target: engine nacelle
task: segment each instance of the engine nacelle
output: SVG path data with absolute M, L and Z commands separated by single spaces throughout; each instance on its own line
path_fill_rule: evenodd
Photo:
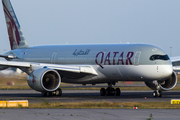
M 59 87 L 61 82 L 61 78 L 58 72 L 52 69 L 46 68 L 41 68 L 36 70 L 32 73 L 32 74 L 28 76 L 28 80 L 27 80 L 30 87 L 35 90 L 41 92 L 48 92 L 46 91 L 50 92 L 55 91 Z
M 177 83 L 177 77 L 175 72 L 173 72 L 170 78 L 166 80 L 162 81 L 158 81 L 159 89 L 157 90 L 166 91 L 173 89 L 176 85 Z M 153 81 L 145 81 L 145 84 L 150 88 L 154 90 L 156 90 L 156 86 L 154 85 Z

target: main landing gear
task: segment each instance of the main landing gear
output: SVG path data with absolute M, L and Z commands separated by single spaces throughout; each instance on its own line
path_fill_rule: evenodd
M 42 95 L 43 97 L 50 96 L 48 97 L 53 96 L 61 96 L 62 95 L 62 91 L 61 88 L 58 88 L 58 89 L 52 92 L 42 92 Z
M 113 95 L 118 96 L 120 96 L 121 92 L 120 88 L 113 89 L 115 88 L 112 87 L 112 83 L 108 83 L 108 87 L 105 89 L 106 88 L 101 88 L 100 91 L 100 95 L 102 96 L 106 96 L 104 95 L 109 96 L 115 96 Z

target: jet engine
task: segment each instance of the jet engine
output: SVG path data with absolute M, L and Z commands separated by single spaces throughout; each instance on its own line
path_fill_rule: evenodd
M 27 80 L 30 87 L 35 90 L 41 92 L 50 92 L 55 91 L 59 87 L 61 82 L 61 78 L 58 72 L 55 70 L 47 68 L 41 68 L 36 70 L 30 75 L 29 75 Z
M 171 76 L 169 76 L 171 77 L 163 81 L 157 81 L 158 90 L 163 91 L 167 91 L 172 89 L 176 86 L 177 82 L 177 77 L 175 72 L 173 72 Z M 153 90 L 157 90 L 157 88 L 154 82 L 155 81 L 145 81 L 145 84 L 150 88 Z

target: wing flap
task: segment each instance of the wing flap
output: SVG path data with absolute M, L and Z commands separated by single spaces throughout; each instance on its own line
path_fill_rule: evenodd
M 95 69 L 90 66 L 80 66 L 80 72 L 84 73 L 88 73 L 96 75 L 98 75 L 96 71 L 94 70 Z
M 32 65 L 30 63 L 26 62 L 22 62 L 8 61 L 0 61 L 0 65 L 12 67 L 26 67 L 28 68 Z
M 33 68 L 35 65 L 36 67 L 47 68 L 45 67 L 57 70 L 66 71 L 71 72 L 80 73 L 79 67 L 77 66 L 68 66 L 64 65 L 50 64 L 37 64 L 39 65 L 35 64 L 32 64 Z

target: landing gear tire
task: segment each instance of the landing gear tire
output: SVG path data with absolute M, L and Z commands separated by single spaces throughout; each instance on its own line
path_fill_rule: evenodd
M 106 92 L 105 88 L 101 88 L 100 90 L 100 94 L 101 96 L 105 96 Z
M 107 88 L 106 91 L 106 96 L 114 96 L 115 95 L 115 91 L 114 88 Z
M 61 96 L 62 95 L 62 91 L 59 87 L 55 92 L 55 96 Z
M 162 97 L 162 91 L 159 91 L 159 93 L 158 97 Z
M 51 92 L 47 92 L 47 96 L 50 97 L 54 94 Z
M 111 96 L 114 96 L 115 94 L 115 89 L 113 88 L 111 88 Z
M 112 86 L 113 85 L 115 85 L 115 82 L 111 82 L 107 84 L 109 85 L 108 86 L 105 90 L 105 88 L 101 88 L 100 91 L 100 95 L 102 96 L 106 96 L 104 95 L 109 96 L 120 96 L 121 92 L 119 88 L 114 89 Z
M 47 96 L 47 92 L 43 92 L 41 93 L 42 97 L 46 97 Z
M 158 96 L 157 91 L 154 91 L 153 93 L 153 97 L 157 97 Z
M 162 91 L 154 91 L 153 93 L 153 97 L 162 97 Z
M 111 90 L 112 89 L 108 88 L 106 90 L 106 96 L 110 96 L 111 94 Z
M 115 90 L 115 94 L 116 96 L 120 96 L 121 92 L 120 88 L 116 88 Z
M 113 95 L 117 96 L 120 96 L 121 92 L 119 88 L 113 89 L 115 88 L 110 88 L 108 87 L 107 89 L 103 88 L 100 89 L 100 95 L 102 96 L 106 96 L 104 95 L 109 96 L 115 96 Z
M 59 87 L 58 89 L 52 92 L 43 92 L 41 93 L 42 97 L 46 97 L 47 95 L 47 97 L 56 96 L 61 96 L 62 95 L 62 91 Z

